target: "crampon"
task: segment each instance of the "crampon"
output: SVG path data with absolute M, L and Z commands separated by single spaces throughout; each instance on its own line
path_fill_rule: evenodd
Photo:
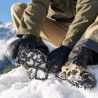
M 21 49 L 18 53 L 18 55 L 16 59 L 16 62 L 19 62 L 19 64 L 22 64 L 25 68 L 27 70 L 27 74 L 28 74 L 30 79 L 35 79 L 33 78 L 40 80 L 44 80 L 48 78 L 48 69 L 46 68 L 46 64 L 47 58 L 42 52 L 37 49 L 28 49 L 25 48 Z
M 96 78 L 88 71 L 82 67 L 80 66 L 73 65 L 67 66 L 68 65 L 64 66 L 63 66 L 61 70 L 61 72 L 56 74 L 57 77 L 63 80 L 67 80 L 68 82 L 74 86 L 76 86 L 78 88 L 90 89 L 90 90 L 95 87 L 95 86 L 97 82 Z

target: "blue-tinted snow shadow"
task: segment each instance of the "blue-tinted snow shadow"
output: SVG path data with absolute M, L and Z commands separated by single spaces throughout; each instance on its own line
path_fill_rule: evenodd
M 3 70 L 8 67 L 15 68 L 13 64 L 12 66 L 12 64 L 5 55 L 2 59 L 1 61 L 0 59 L 0 74 L 3 74 Z

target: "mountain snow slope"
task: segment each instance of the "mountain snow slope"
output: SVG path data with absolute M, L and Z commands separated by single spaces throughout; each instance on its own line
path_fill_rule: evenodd
M 0 98 L 98 98 L 98 83 L 97 86 L 95 88 L 90 91 L 90 90 L 79 89 L 70 85 L 68 82 L 64 81 L 61 80 L 56 78 L 53 74 L 49 75 L 49 79 L 44 81 L 36 80 L 34 79 L 30 80 L 25 69 L 21 66 L 21 67 L 13 69 L 13 70 L 8 73 L 1 75 L 0 76 Z M 2 69 L 2 66 L 6 66 L 10 64 L 10 63 L 6 58 L 5 60 L 4 56 L 6 49 L 7 45 L 11 42 L 17 38 L 16 36 L 15 38 L 15 31 L 13 27 L 12 23 L 0 23 L 0 69 Z M 89 68 L 91 72 L 95 75 L 95 76 L 98 81 L 98 66 L 94 66 L 93 68 Z M 47 45 L 49 46 L 50 50 L 52 50 L 53 49 L 51 45 L 52 44 Z

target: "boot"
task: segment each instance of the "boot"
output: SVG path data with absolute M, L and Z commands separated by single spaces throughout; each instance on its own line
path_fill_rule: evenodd
M 93 74 L 90 73 L 87 69 L 87 63 L 90 57 L 91 55 L 92 57 L 92 51 L 87 48 L 80 45 L 80 46 L 75 47 L 72 51 L 71 54 L 72 52 L 73 56 L 68 58 L 68 60 L 66 64 L 62 67 L 61 71 L 57 76 L 61 78 L 61 79 L 65 79 L 66 80 L 73 85 L 77 87 L 79 87 L 87 89 L 93 89 L 91 88 L 95 87 L 97 81 L 96 80 Z
M 49 52 L 48 47 L 45 45 L 44 44 L 40 38 L 32 35 L 30 35 L 26 36 L 28 35 L 24 36 L 23 38 L 19 39 L 16 40 L 11 43 L 8 47 L 6 53 L 7 58 L 11 61 L 13 65 L 18 66 L 22 65 L 23 66 L 28 70 L 30 68 L 31 68 L 35 69 L 35 73 L 34 71 L 35 76 L 33 76 L 37 79 L 42 79 L 42 80 L 46 79 L 47 75 L 47 70 L 46 65 L 47 59 Z M 43 78 L 38 77 L 37 74 L 41 74 L 39 72 L 40 69 L 44 74 L 45 72 L 45 77 Z

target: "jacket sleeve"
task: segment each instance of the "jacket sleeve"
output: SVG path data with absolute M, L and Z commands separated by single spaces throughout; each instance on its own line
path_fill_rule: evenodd
M 63 41 L 62 44 L 66 46 L 68 46 L 72 48 L 74 47 L 74 46 L 77 42 L 82 36 L 86 30 L 89 26 L 90 25 L 93 23 L 98 14 L 98 9 L 97 11 L 98 7 L 98 0 L 77 0 L 76 10 L 76 14 L 74 19 L 70 26 L 69 25 L 69 29 L 67 33 L 66 37 Z
M 20 25 L 17 33 L 23 35 L 21 34 L 25 34 L 38 35 L 40 31 L 40 25 L 44 22 L 42 21 L 46 18 L 48 11 L 50 0 L 32 0 L 27 6 L 27 8 L 25 10 L 21 19 L 21 24 Z

